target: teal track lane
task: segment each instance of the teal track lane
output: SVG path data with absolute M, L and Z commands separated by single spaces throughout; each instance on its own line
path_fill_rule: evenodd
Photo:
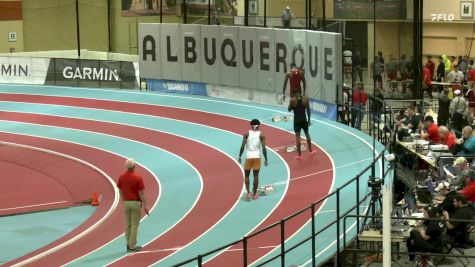
M 292 129 L 291 122 L 270 123 L 272 115 L 285 112 L 284 108 L 234 101 L 202 97 L 145 93 L 89 89 L 78 89 L 55 87 L 7 86 L 0 86 L 0 93 L 20 93 L 121 101 L 137 103 L 168 106 L 209 112 L 248 120 L 255 117 L 261 118 L 264 123 L 288 131 Z M 108 121 L 163 131 L 199 141 L 219 149 L 234 158 L 237 153 L 236 145 L 241 141 L 239 136 L 211 128 L 168 119 L 109 111 L 101 112 L 79 108 L 57 106 L 0 102 L 0 109 L 12 111 L 57 115 L 75 118 L 93 118 L 100 121 Z M 346 182 L 371 162 L 371 138 L 361 132 L 317 116 L 317 120 L 311 128 L 312 140 L 330 155 L 334 163 L 335 169 L 333 189 Z M 195 242 L 156 265 L 167 266 L 241 237 L 256 225 L 280 200 L 285 190 L 285 185 L 278 187 L 277 194 L 268 197 L 257 205 L 252 206 L 245 202 L 240 202 L 221 222 Z M 72 266 L 85 266 L 94 263 L 94 265 L 110 261 L 111 252 L 123 246 L 122 239 L 72 264 Z M 285 182 L 287 170 L 277 156 L 273 154 L 272 164 L 263 174 L 267 179 L 264 183 Z M 335 240 L 335 228 L 333 227 L 322 234 L 317 241 L 321 254 L 317 259 L 322 260 L 334 252 L 335 246 L 323 250 Z M 316 216 L 317 230 L 335 218 L 335 200 L 333 198 L 327 201 Z M 287 257 L 289 263 L 303 264 L 310 259 L 309 249 L 311 243 L 305 245 L 306 251 L 298 248 Z M 342 201 L 342 209 L 354 205 L 355 194 L 353 185 L 342 193 L 347 201 Z M 307 223 L 301 231 L 287 241 L 286 246 L 291 245 L 308 236 L 310 227 Z M 157 233 L 156 229 L 149 231 L 144 230 L 152 219 L 147 219 L 141 226 L 141 240 L 147 240 L 151 238 L 147 233 Z M 366 182 L 369 172 L 361 177 L 361 193 L 367 192 Z M 240 224 L 244 213 L 258 218 L 245 218 L 253 223 Z M 154 212 L 157 222 L 163 219 L 157 211 L 159 206 Z M 381 151 L 383 147 L 377 143 L 377 150 Z M 158 177 L 162 177 L 163 173 L 157 172 Z M 160 202 L 167 200 L 162 195 Z M 358 136 L 361 140 L 355 138 L 352 134 Z M 307 179 L 319 179 L 317 176 Z M 162 194 L 167 193 L 163 187 Z M 227 142 L 221 142 L 223 137 Z M 381 170 L 379 165 L 377 171 Z

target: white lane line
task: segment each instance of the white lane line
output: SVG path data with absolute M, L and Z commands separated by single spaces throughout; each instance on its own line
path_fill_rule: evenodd
M 67 202 L 68 201 L 57 201 L 59 202 L 54 202 L 38 204 L 32 205 L 22 206 L 10 208 L 0 209 L 0 211 L 4 211 L 13 210 L 21 209 L 33 207 L 47 206 L 50 205 L 59 204 Z
M 107 179 L 111 185 L 114 191 L 114 198 L 113 202 L 111 206 L 105 215 L 95 223 L 86 229 L 82 232 L 60 244 L 54 247 L 27 259 L 12 266 L 22 266 L 32 262 L 57 251 L 61 249 L 78 240 L 92 231 L 104 222 L 112 213 L 117 207 L 119 200 L 119 193 L 114 181 L 114 180 L 103 171 L 91 163 L 87 162 L 75 157 L 54 151 L 42 148 L 15 143 L 1 141 L 0 144 L 4 144 L 18 147 L 30 149 L 66 158 L 72 160 L 76 161 L 91 168 L 99 173 Z M 32 136 L 32 135 L 21 134 L 13 133 L 17 135 Z M 45 138 L 47 139 L 61 141 L 56 139 L 50 138 Z M 9 132 L 5 131 L 0 131 L 1 132 Z

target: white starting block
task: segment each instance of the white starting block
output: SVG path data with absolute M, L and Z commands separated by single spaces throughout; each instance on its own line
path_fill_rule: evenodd
M 266 186 L 261 186 L 258 190 L 260 195 L 263 196 L 269 195 L 274 193 L 274 186 L 272 185 L 264 185 Z
M 284 121 L 288 121 L 293 120 L 293 115 L 288 114 L 284 116 Z
M 272 117 L 272 122 L 278 122 L 282 120 L 282 118 L 278 115 L 274 115 L 276 116 Z
M 297 150 L 297 146 L 295 145 L 291 145 L 286 147 L 286 152 L 289 153 L 296 152 Z M 307 146 L 302 143 L 301 146 L 301 151 L 305 151 L 307 150 Z

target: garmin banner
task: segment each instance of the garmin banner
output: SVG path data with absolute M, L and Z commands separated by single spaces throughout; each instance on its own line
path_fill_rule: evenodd
M 17 57 L 0 57 L 0 83 L 32 84 L 44 84 L 50 60 L 46 58 L 39 58 Z
M 145 23 L 139 25 L 139 48 L 141 77 L 149 79 L 179 80 L 229 86 L 268 91 L 282 91 L 285 74 L 289 69 L 291 62 L 304 70 L 307 83 L 307 93 L 309 97 L 335 104 L 337 88 L 342 88 L 342 42 L 340 34 L 314 31 L 279 29 L 267 29 L 248 27 L 204 25 L 158 24 Z
M 136 70 L 137 65 L 132 62 L 112 61 L 65 59 L 51 59 L 46 77 L 45 85 L 76 86 L 80 87 L 115 88 L 137 89 L 139 86 L 138 72 Z

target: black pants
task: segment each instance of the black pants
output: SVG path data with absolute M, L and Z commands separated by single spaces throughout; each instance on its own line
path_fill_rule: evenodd
M 435 252 L 436 248 L 431 244 L 422 238 L 422 237 L 418 231 L 418 230 L 413 229 L 410 233 L 410 237 L 407 241 L 407 244 L 408 252 Z M 409 255 L 409 259 L 412 261 L 415 257 L 415 255 Z M 414 243 L 413 245 L 411 241 L 415 242 Z
M 290 28 L 291 24 L 291 21 L 289 20 L 283 20 L 283 28 L 291 29 Z
M 449 120 L 449 115 L 447 114 L 438 114 L 437 121 L 438 126 L 447 126 L 448 118 Z
M 463 115 L 457 112 L 452 115 L 452 126 L 453 128 L 456 132 L 456 137 L 459 138 L 461 137 L 462 129 L 464 125 L 463 119 Z

